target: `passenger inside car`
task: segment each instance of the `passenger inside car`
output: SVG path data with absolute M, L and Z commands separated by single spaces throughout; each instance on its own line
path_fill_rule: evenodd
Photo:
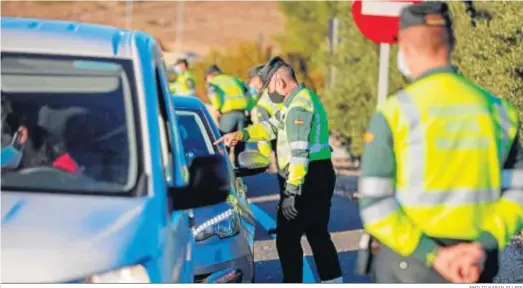
M 2 129 L 3 147 L 7 156 L 15 158 L 4 163 L 7 167 L 2 174 L 2 189 L 7 189 L 24 191 L 44 189 L 51 192 L 84 193 L 98 192 L 107 194 L 134 193 L 141 172 L 138 167 L 140 140 L 135 130 L 136 114 L 134 110 L 133 85 L 122 63 L 51 56 L 35 57 L 19 54 L 2 54 L 2 101 L 2 116 L 6 115 Z M 16 157 L 20 157 L 20 162 L 22 166 L 18 167 Z M 6 169 L 18 173 L 5 173 Z
M 38 117 L 32 117 L 24 109 L 14 110 L 10 101 L 2 99 L 1 103 L 2 115 L 2 140 L 2 149 L 1 160 L 2 172 L 9 171 L 17 171 L 28 168 L 45 166 L 73 173 L 80 173 L 80 167 L 67 151 L 63 139 L 57 135 L 53 135 L 37 124 Z

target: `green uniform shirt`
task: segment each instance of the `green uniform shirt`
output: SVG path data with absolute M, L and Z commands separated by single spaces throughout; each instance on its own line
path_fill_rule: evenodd
M 260 141 L 269 141 L 276 138 L 278 139 L 277 145 L 278 165 L 281 170 L 288 172 L 286 192 L 298 195 L 301 193 L 301 186 L 307 173 L 309 161 L 328 159 L 331 157 L 331 151 L 328 142 L 328 122 L 325 110 L 321 102 L 315 93 L 311 90 L 300 84 L 285 100 L 283 109 L 275 113 L 275 115 L 268 120 L 255 124 L 244 129 L 244 140 L 253 142 Z
M 372 118 L 366 135 L 364 152 L 362 158 L 361 171 L 360 178 L 366 178 L 393 179 L 396 177 L 396 157 L 394 150 L 393 132 L 385 117 L 381 112 L 377 112 Z M 432 263 L 429 258 L 434 256 L 433 254 L 438 245 L 426 235 L 422 235 L 418 244 L 412 255 L 420 260 L 424 263 Z M 508 157 L 504 165 L 504 169 L 514 170 L 523 169 L 523 149 L 517 137 L 513 143 Z M 369 208 L 382 201 L 387 201 L 391 198 L 396 201 L 393 193 L 386 197 L 372 197 L 369 195 L 362 195 L 360 202 L 360 211 Z M 476 240 L 487 250 L 497 249 L 498 245 L 497 240 L 487 231 Z M 430 71 L 419 78 L 417 80 L 439 73 L 447 73 L 451 71 L 451 66 Z M 513 187 L 521 190 L 521 199 L 523 199 L 523 187 Z M 405 219 L 403 222 L 412 221 L 409 219 Z M 510 215 L 512 218 L 518 216 Z M 395 227 L 390 227 L 390 229 L 395 229 Z M 397 221 L 403 221 L 398 218 Z M 500 229 L 506 229 L 501 226 Z M 401 217 L 409 217 L 405 215 Z M 389 247 L 394 249 L 397 247 Z M 421 154 L 420 157 L 425 157 Z

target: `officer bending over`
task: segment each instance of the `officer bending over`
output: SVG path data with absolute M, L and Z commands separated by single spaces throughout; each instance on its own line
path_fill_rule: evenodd
M 247 107 L 247 100 L 244 95 L 247 89 L 242 81 L 236 77 L 224 74 L 218 66 L 212 65 L 206 70 L 205 74 L 207 87 L 208 97 L 214 109 L 217 113 L 217 117 L 219 122 L 219 127 L 222 133 L 229 133 L 241 130 L 246 127 L 246 120 L 245 111 Z M 234 157 L 235 165 L 238 166 L 238 156 L 245 148 L 245 144 L 243 143 L 234 148 Z
M 240 131 L 225 135 L 217 141 L 230 146 L 236 145 L 240 141 L 269 141 L 277 137 L 278 167 L 288 174 L 283 198 L 281 199 L 277 217 L 277 233 L 276 244 L 283 272 L 284 282 L 302 282 L 303 252 L 300 241 L 303 234 L 305 234 L 311 246 L 321 281 L 341 284 L 342 280 L 337 253 L 328 231 L 331 201 L 335 185 L 335 174 L 331 160 L 331 150 L 328 144 L 329 130 L 326 112 L 318 96 L 311 90 L 302 84 L 298 85 L 293 68 L 279 57 L 274 57 L 259 71 L 264 84 L 259 91 L 267 90 L 272 103 L 284 103 L 284 108 L 268 120 L 248 127 Z

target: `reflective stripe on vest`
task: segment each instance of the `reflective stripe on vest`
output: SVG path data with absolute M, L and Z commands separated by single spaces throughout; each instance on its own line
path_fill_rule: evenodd
M 515 188 L 519 189 L 523 189 L 523 169 L 507 169 L 503 171 L 503 188 L 508 189 Z
M 468 204 L 492 201 L 498 199 L 501 192 L 497 189 L 478 190 L 472 189 L 460 189 L 462 190 L 440 191 L 399 191 L 398 198 L 402 204 L 411 205 L 436 205 L 441 203 Z M 376 177 L 362 177 L 359 181 L 359 192 L 366 197 L 375 198 L 389 197 L 395 193 L 392 179 Z M 523 170 L 505 170 L 503 173 L 503 188 L 509 189 L 502 195 L 505 197 L 510 196 L 511 193 L 514 193 L 515 201 L 523 205 L 523 201 L 519 202 L 523 198 L 515 195 L 523 195 Z M 415 196 L 423 194 L 421 199 Z M 517 192 L 510 192 L 520 190 Z
M 358 185 L 358 189 L 360 194 L 366 197 L 373 198 L 380 198 L 392 196 L 394 193 L 394 184 L 391 178 L 377 177 L 360 177 Z
M 278 163 L 280 169 L 284 170 L 291 161 L 290 152 L 291 149 L 303 149 L 308 148 L 309 152 L 309 159 L 292 159 L 293 163 L 302 164 L 306 164 L 310 161 L 328 159 L 331 157 L 331 150 L 328 142 L 329 138 L 328 123 L 327 116 L 323 106 L 318 97 L 309 88 L 304 88 L 298 93 L 287 108 L 280 110 L 282 114 L 283 119 L 282 123 L 285 123 L 287 114 L 289 110 L 295 107 L 300 107 L 315 114 L 314 115 L 308 142 L 302 141 L 289 143 L 286 134 L 286 125 L 282 124 L 278 134 L 278 143 L 277 147 Z
M 512 170 L 503 170 L 503 188 L 508 189 L 503 192 L 503 197 L 520 205 L 523 206 L 523 169 L 516 169 Z
M 490 182 L 491 188 L 467 187 L 448 189 L 433 189 L 427 186 L 426 177 L 431 177 L 432 183 L 437 183 L 433 175 L 427 175 L 427 168 L 426 157 L 438 150 L 451 152 L 457 155 L 471 151 L 475 151 L 476 155 L 482 150 L 497 151 L 501 166 L 505 160 L 515 133 L 514 128 L 509 119 L 507 110 L 502 103 L 494 103 L 496 110 L 494 116 L 500 117 L 502 132 L 501 146 L 486 136 L 474 135 L 467 139 L 467 135 L 451 136 L 459 138 L 450 138 L 439 135 L 433 135 L 429 138 L 419 111 L 414 101 L 404 90 L 396 95 L 398 106 L 406 120 L 406 124 L 408 129 L 406 145 L 400 156 L 403 163 L 399 163 L 400 170 L 398 176 L 407 182 L 396 190 L 396 197 L 402 204 L 415 207 L 420 206 L 432 206 L 445 203 L 445 205 L 456 205 L 471 204 L 494 201 L 499 198 L 501 185 L 495 186 L 497 175 Z M 490 117 L 487 111 L 470 106 L 469 112 L 463 111 L 468 116 L 478 118 Z M 483 169 L 491 169 L 490 171 L 497 171 L 501 174 L 500 167 L 479 167 Z M 462 118 L 460 124 L 469 119 Z M 428 146 L 436 150 L 427 151 Z M 429 139 L 433 138 L 434 142 L 428 143 Z M 432 113 L 431 117 L 437 118 Z M 448 107 L 442 107 L 441 111 Z M 497 145 L 497 149 L 491 145 Z M 430 117 L 425 115 L 422 117 Z M 481 123 L 489 123 L 484 121 Z

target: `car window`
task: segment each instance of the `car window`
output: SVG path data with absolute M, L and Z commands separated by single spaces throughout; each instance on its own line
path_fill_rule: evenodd
M 136 182 L 138 169 L 138 162 L 133 105 L 133 96 L 135 92 L 131 62 L 124 60 L 100 59 L 43 55 L 34 55 L 3 52 L 1 56 L 2 139 L 12 139 L 2 142 L 2 190 L 19 190 L 52 191 L 68 193 L 77 191 L 92 192 L 124 193 L 130 191 Z M 19 135 L 26 135 L 27 141 L 21 142 L 26 138 Z
M 176 112 L 179 128 L 179 132 L 182 140 L 188 163 L 190 164 L 195 157 L 215 154 L 211 139 L 206 130 L 202 120 L 197 113 L 188 111 L 178 111 Z

